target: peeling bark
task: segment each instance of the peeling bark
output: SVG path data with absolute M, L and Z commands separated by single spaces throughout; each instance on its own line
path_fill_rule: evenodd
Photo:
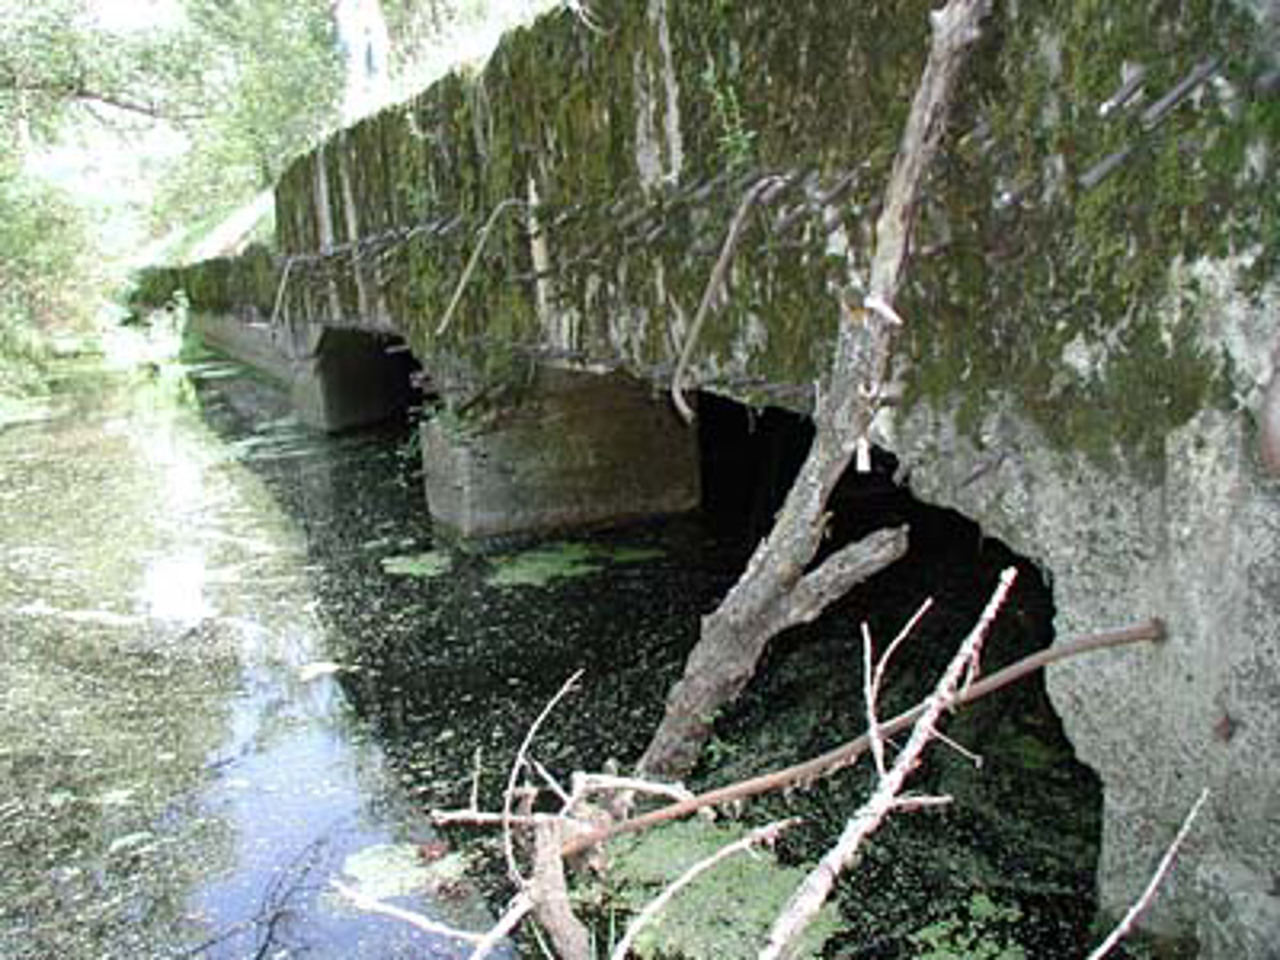
M 951 98 L 968 49 L 980 37 L 979 24 L 989 10 L 991 0 L 953 0 L 932 14 L 932 45 L 887 186 L 884 207 L 877 224 L 870 288 L 861 306 L 842 295 L 836 351 L 824 391 L 815 409 L 815 436 L 808 455 L 767 538 L 756 549 L 741 578 L 716 610 L 702 620 L 700 639 L 687 661 L 684 675 L 670 693 L 664 717 L 638 765 L 644 776 L 678 778 L 692 770 L 718 712 L 736 697 L 753 675 L 768 641 L 787 627 L 816 618 L 833 600 L 906 553 L 907 529 L 881 530 L 843 549 L 807 573 L 825 532 L 825 505 L 860 442 L 866 440 L 888 369 L 897 317 L 893 307 L 907 260 L 911 228 L 924 177 L 942 139 Z

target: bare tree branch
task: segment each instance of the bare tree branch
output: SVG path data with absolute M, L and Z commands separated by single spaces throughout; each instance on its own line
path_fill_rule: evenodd
M 512 805 L 520 772 L 525 765 L 527 752 L 539 729 L 560 701 L 575 687 L 583 672 L 579 670 L 568 678 L 546 705 L 527 731 L 516 756 L 512 764 L 504 797 L 503 819 L 504 851 L 511 879 L 520 889 L 524 889 L 528 882 L 520 872 L 515 858 L 512 834 L 510 827 L 512 822 Z
M 710 791 L 570 840 L 563 849 L 566 856 L 576 855 L 591 846 L 620 835 L 642 831 L 659 823 L 684 817 L 703 809 L 800 784 L 806 784 L 852 765 L 869 748 L 870 738 L 864 734 L 819 756 L 795 765 Z M 1161 642 L 1165 637 L 1165 627 L 1158 618 L 1134 626 L 1092 634 L 1059 643 L 1030 655 L 969 686 L 956 700 L 957 707 L 971 702 L 1007 686 L 1048 665 L 1094 651 L 1143 642 Z M 920 704 L 880 725 L 881 736 L 888 737 L 910 727 L 923 711 L 925 705 Z
M 1204 788 L 1191 808 L 1145 889 L 1110 935 L 1089 955 L 1088 960 L 1102 960 L 1131 930 L 1143 912 L 1149 907 L 1162 883 L 1173 867 L 1176 854 L 1186 838 L 1194 821 L 1210 795 L 1208 788 Z
M 990 0 L 952 0 L 931 14 L 934 37 L 887 186 L 884 209 L 877 223 L 869 289 L 860 305 L 844 290 L 841 295 L 835 353 L 825 389 L 814 409 L 815 435 L 808 454 L 768 536 L 757 547 L 742 576 L 716 610 L 703 620 L 700 638 L 669 698 L 664 716 L 638 766 L 644 775 L 679 779 L 691 768 L 708 736 L 716 712 L 736 697 L 753 674 L 769 640 L 791 622 L 787 612 L 793 596 L 806 591 L 820 603 L 805 609 L 808 617 L 817 616 L 834 593 L 809 578 L 825 576 L 824 566 L 805 574 L 826 533 L 824 508 L 857 449 L 869 450 L 868 438 L 888 369 L 894 331 L 902 322 L 893 307 L 905 266 L 912 222 L 927 170 L 935 155 L 945 129 L 949 107 L 968 49 L 979 36 L 979 24 L 989 11 Z M 890 553 L 880 564 L 885 567 L 901 554 Z
M 208 114 L 182 111 L 154 101 L 146 101 L 124 94 L 91 87 L 84 81 L 47 79 L 25 79 L 13 77 L 0 78 L 0 91 L 21 94 L 34 94 L 64 101 L 85 104 L 97 104 L 152 119 L 174 122 L 184 122 L 207 118 Z
M 907 743 L 890 770 L 880 779 L 876 790 L 850 819 L 837 842 L 806 877 L 775 922 L 766 947 L 760 953 L 760 960 L 778 960 L 789 955 L 804 930 L 824 904 L 840 874 L 854 864 L 859 856 L 863 842 L 900 803 L 899 796 L 907 778 L 916 768 L 944 713 L 956 703 L 961 685 L 974 669 L 982 644 L 1017 577 L 1017 569 L 1011 566 L 1002 573 L 999 584 L 975 626 L 963 643 L 928 699 Z
M 431 920 L 414 911 L 408 910 L 367 895 L 359 890 L 332 878 L 331 885 L 355 906 L 362 910 L 387 916 L 409 924 L 425 932 L 479 945 L 484 941 L 485 935 L 460 930 Z

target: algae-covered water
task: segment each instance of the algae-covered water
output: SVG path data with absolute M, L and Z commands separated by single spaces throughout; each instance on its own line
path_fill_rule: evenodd
M 68 368 L 44 419 L 0 429 L 0 952 L 3 957 L 436 957 L 466 955 L 460 946 L 354 910 L 333 893 L 334 878 L 463 927 L 482 929 L 490 920 L 475 884 L 497 908 L 509 894 L 494 835 L 472 829 L 432 830 L 427 810 L 467 804 L 476 785 L 482 807 L 498 808 L 510 761 L 533 718 L 572 672 L 585 671 L 579 690 L 545 725 L 532 754 L 554 776 L 632 762 L 642 751 L 705 614 L 737 578 L 748 542 L 732 518 L 694 517 L 477 553 L 432 540 L 406 423 L 330 439 L 301 429 L 274 388 L 227 363 L 117 370 L 90 363 Z M 901 818 L 875 840 L 858 875 L 842 887 L 840 931 L 826 948 L 828 957 L 909 957 L 970 942 L 990 956 L 1074 956 L 1087 936 L 1098 828 L 1098 786 L 1072 758 L 1038 684 L 958 719 L 951 732 L 986 758 L 979 770 L 962 753 L 939 753 L 917 783 L 957 797 L 951 811 Z M 877 637 L 890 637 L 927 594 L 940 612 L 892 677 L 886 714 L 917 697 L 968 624 L 1007 555 L 966 527 L 912 513 L 920 552 L 912 563 L 857 590 L 830 618 L 773 643 L 761 676 L 720 722 L 696 783 L 719 783 L 806 758 L 862 730 L 857 622 L 868 618 Z M 858 767 L 825 784 L 737 811 L 749 824 L 784 814 L 805 819 L 780 845 L 781 859 L 798 868 L 822 853 L 871 781 Z M 1016 600 L 988 650 L 989 668 L 1047 639 L 1043 589 Z M 636 890 L 612 890 L 625 871 L 582 896 L 601 937 L 638 902 Z M 714 901 L 683 912 L 730 917 L 741 908 Z M 875 510 L 901 521 L 905 500 L 894 493 Z M 716 956 L 704 930 L 690 950 Z
M 0 428 L 0 948 L 4 958 L 209 956 L 438 957 L 462 955 L 454 944 L 352 909 L 331 891 L 331 878 L 374 884 L 433 834 L 339 689 L 332 633 L 320 613 L 306 531 L 283 507 L 251 462 L 272 460 L 298 475 L 324 474 L 348 449 L 308 435 L 284 418 L 257 432 L 244 423 L 215 432 L 221 401 L 211 385 L 238 370 L 221 364 L 122 370 L 82 361 L 66 367 L 43 418 Z M 466 888 L 453 889 L 446 903 L 413 873 L 396 902 L 482 930 L 489 920 Z

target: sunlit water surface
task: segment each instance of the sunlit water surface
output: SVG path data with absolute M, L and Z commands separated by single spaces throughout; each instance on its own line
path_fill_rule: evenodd
M 463 885 L 436 897 L 428 872 L 414 870 L 414 851 L 433 836 L 420 807 L 410 802 L 338 686 L 331 631 L 317 611 L 316 572 L 304 531 L 249 463 L 267 457 L 294 473 L 327 474 L 344 449 L 278 418 L 258 433 L 234 417 L 214 390 L 197 391 L 234 369 L 210 363 L 188 374 L 178 369 L 120 372 L 89 364 L 68 370 L 46 420 L 0 429 L 0 913 L 0 955 L 6 957 L 291 956 L 346 957 L 461 956 L 459 945 L 353 908 L 330 885 L 335 878 L 446 922 L 483 931 L 489 920 Z

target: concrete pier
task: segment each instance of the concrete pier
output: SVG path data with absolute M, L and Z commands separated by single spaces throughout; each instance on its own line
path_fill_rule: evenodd
M 694 509 L 700 497 L 696 432 L 681 422 L 663 399 L 655 396 L 651 388 L 623 375 L 600 375 L 543 369 L 516 405 L 471 424 L 457 423 L 446 413 L 427 421 L 421 430 L 428 504 L 436 527 L 463 538 L 505 537 L 604 525 Z

